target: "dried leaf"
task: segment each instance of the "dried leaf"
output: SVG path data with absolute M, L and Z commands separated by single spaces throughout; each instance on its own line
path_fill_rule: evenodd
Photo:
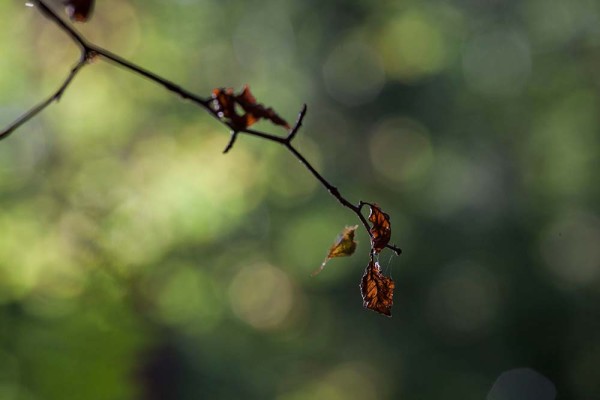
M 245 129 L 261 119 L 266 119 L 277 125 L 283 126 L 287 129 L 290 129 L 289 124 L 277 114 L 276 114 L 272 108 L 265 108 L 262 104 L 258 103 L 248 87 L 247 84 L 239 95 L 235 95 L 233 89 L 230 88 L 226 89 L 222 88 L 214 89 L 212 94 L 213 102 L 213 107 L 219 117 L 226 119 L 237 129 Z M 241 115 L 237 113 L 235 107 L 236 104 L 240 106 L 245 113 Z
M 370 230 L 372 237 L 372 250 L 376 253 L 378 253 L 386 247 L 391 237 L 391 227 L 389 214 L 384 213 L 376 204 L 370 206 L 370 210 L 369 221 L 373 224 Z
M 319 268 L 312 273 L 311 276 L 315 276 L 322 271 L 328 261 L 332 258 L 338 257 L 349 256 L 353 254 L 356 248 L 357 243 L 354 239 L 355 232 L 358 227 L 358 225 L 350 227 L 346 226 L 341 234 L 337 237 L 336 241 L 330 248 L 327 256 Z
M 72 21 L 79 22 L 84 22 L 88 21 L 91 16 L 92 12 L 94 8 L 94 0 L 64 0 L 63 4 L 66 6 L 66 11 L 69 17 Z
M 363 300 L 363 305 L 367 308 L 391 317 L 391 308 L 393 304 L 393 292 L 395 285 L 393 280 L 381 274 L 380 265 L 376 262 L 371 261 L 367 267 L 361 281 L 360 287 Z
M 238 115 L 235 109 L 235 102 L 236 102 L 233 90 L 234 89 L 228 88 L 229 89 L 219 88 L 213 90 L 212 94 L 213 102 L 213 107 L 219 118 L 228 119 L 234 127 L 243 128 L 249 126 L 244 117 Z
M 248 85 L 245 85 L 241 94 L 236 97 L 239 105 L 243 108 L 245 112 L 251 115 L 256 120 L 263 118 L 269 120 L 276 125 L 284 126 L 286 129 L 290 129 L 290 125 L 283 119 L 271 108 L 266 108 L 261 104 L 256 101 L 250 90 Z
M 357 243 L 354 239 L 355 232 L 359 225 L 355 225 L 350 227 L 346 226 L 343 231 L 338 237 L 335 243 L 331 247 L 328 254 L 327 258 L 332 258 L 344 256 L 349 256 L 353 254 L 356 248 Z

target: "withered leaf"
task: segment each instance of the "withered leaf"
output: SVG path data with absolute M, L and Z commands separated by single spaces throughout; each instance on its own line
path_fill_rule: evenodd
M 250 90 L 248 85 L 245 85 L 241 94 L 235 97 L 236 99 L 245 112 L 251 115 L 256 120 L 262 118 L 270 120 L 273 124 L 285 127 L 286 129 L 290 129 L 290 125 L 283 119 L 271 108 L 266 108 L 261 104 L 256 101 Z M 252 121 L 253 124 L 256 121 Z
M 319 268 L 312 273 L 311 276 L 315 276 L 322 271 L 328 261 L 332 258 L 339 257 L 348 256 L 352 255 L 355 251 L 357 243 L 354 239 L 355 232 L 359 225 L 355 225 L 350 227 L 346 226 L 341 234 L 337 238 L 334 244 L 330 248 L 327 256 Z
M 241 94 L 235 95 L 233 89 L 229 88 L 226 89 L 222 88 L 214 89 L 212 94 L 213 102 L 213 107 L 219 117 L 226 119 L 237 129 L 245 129 L 261 119 L 266 119 L 277 125 L 290 129 L 290 125 L 271 108 L 265 108 L 262 104 L 258 103 L 246 84 Z M 240 106 L 245 114 L 238 114 L 235 108 L 236 104 Z
M 369 221 L 373 224 L 370 230 L 372 237 L 372 250 L 376 253 L 378 253 L 386 247 L 391 237 L 391 227 L 389 214 L 384 213 L 376 204 L 370 206 L 370 210 Z
M 244 128 L 248 126 L 243 117 L 238 115 L 235 109 L 235 99 L 233 89 L 229 88 L 227 89 L 219 88 L 213 90 L 212 94 L 213 102 L 213 107 L 219 118 L 226 119 L 230 121 L 234 127 Z
M 393 304 L 393 291 L 395 287 L 394 281 L 390 278 L 384 276 L 381 272 L 379 264 L 376 262 L 371 261 L 367 267 L 361 281 L 360 287 L 363 300 L 363 305 L 367 308 L 391 317 L 391 308 Z
M 94 6 L 95 0 L 64 0 L 63 3 L 65 5 L 67 14 L 72 21 L 81 22 L 86 22 L 91 16 Z

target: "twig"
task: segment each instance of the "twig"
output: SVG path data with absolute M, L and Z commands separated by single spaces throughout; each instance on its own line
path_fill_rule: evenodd
M 10 125 L 7 128 L 0 132 L 0 140 L 1 140 L 7 137 L 18 128 L 43 110 L 54 101 L 58 102 L 65 91 L 77 74 L 88 61 L 88 57 L 83 56 L 75 66 L 71 70 L 69 74 L 60 87 L 45 100 L 35 106 L 17 119 Z
M 292 141 L 302 125 L 302 123 L 307 111 L 307 106 L 308 105 L 304 104 L 298 116 L 297 122 L 294 126 L 290 131 L 287 138 L 287 141 L 290 142 Z
M 232 130 L 231 133 L 230 141 L 228 143 L 223 152 L 225 154 L 229 152 L 229 151 L 233 146 L 236 140 L 238 135 L 238 131 L 236 130 Z
M 78 32 L 67 22 L 46 4 L 44 0 L 33 0 L 33 2 L 44 16 L 51 20 L 77 44 L 81 51 L 80 59 L 58 90 L 47 99 L 34 107 L 15 121 L 6 129 L 0 133 L 0 140 L 6 137 L 23 124 L 43 110 L 53 102 L 58 101 L 77 74 L 88 62 L 91 58 L 98 57 L 148 79 L 162 86 L 167 90 L 202 107 L 215 119 L 230 129 L 231 137 L 224 151 L 225 154 L 232 148 L 239 134 L 245 134 L 257 137 L 283 145 L 288 150 L 301 162 L 340 204 L 355 213 L 371 237 L 372 235 L 368 221 L 361 212 L 364 205 L 370 205 L 370 203 L 360 201 L 358 205 L 354 205 L 341 195 L 338 189 L 326 180 L 292 144 L 301 127 L 308 108 L 305 103 L 302 108 L 295 124 L 286 137 L 282 137 L 264 132 L 246 128 L 242 129 L 233 126 L 225 120 L 221 119 L 218 114 L 211 106 L 211 98 L 203 98 L 160 76 L 117 55 L 90 42 Z M 401 254 L 401 248 L 389 244 L 385 246 L 393 251 L 398 255 Z

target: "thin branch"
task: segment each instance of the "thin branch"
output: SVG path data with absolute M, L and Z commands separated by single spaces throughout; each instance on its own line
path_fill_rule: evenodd
M 240 133 L 261 138 L 282 145 L 298 159 L 341 205 L 355 213 L 371 237 L 372 235 L 368 221 L 361 212 L 364 205 L 370 205 L 370 203 L 360 201 L 358 205 L 354 205 L 340 194 L 338 189 L 325 179 L 291 143 L 301 127 L 308 108 L 304 103 L 295 124 L 286 137 L 281 137 L 268 133 L 247 128 L 241 129 L 219 117 L 218 113 L 211 106 L 212 98 L 206 98 L 199 96 L 160 76 L 117 55 L 90 42 L 77 31 L 42 0 L 34 0 L 34 4 L 38 7 L 42 14 L 53 22 L 63 31 L 80 47 L 81 53 L 80 59 L 58 90 L 47 99 L 33 108 L 14 122 L 5 130 L 0 133 L 0 139 L 4 138 L 44 109 L 54 101 L 58 101 L 76 75 L 91 58 L 98 57 L 146 78 L 162 86 L 167 90 L 202 107 L 216 120 L 230 129 L 232 135 L 223 153 L 228 152 L 233 146 Z M 385 246 L 393 251 L 398 255 L 401 254 L 401 248 L 389 244 Z
M 45 100 L 38 104 L 21 116 L 5 129 L 0 132 L 0 140 L 1 140 L 7 137 L 19 127 L 27 122 L 55 101 L 58 102 L 65 91 L 77 74 L 82 68 L 83 66 L 87 65 L 88 57 L 83 56 L 75 66 L 71 70 L 69 74 L 58 89 Z
M 251 129 L 249 129 L 245 128 L 238 131 L 241 133 L 247 134 L 253 136 L 259 137 L 263 139 L 275 142 L 281 144 L 286 144 L 287 140 L 284 138 L 268 133 Z M 231 126 L 226 123 L 224 123 L 228 126 Z M 224 122 L 220 120 L 218 120 L 222 123 Z
M 238 136 L 239 131 L 233 130 L 232 129 L 231 134 L 230 140 L 228 143 L 223 152 L 225 154 L 229 152 L 233 146 Z
M 59 16 L 49 7 L 43 1 L 39 0 L 34 0 L 34 5 L 38 7 L 38 8 L 44 16 L 50 19 L 60 27 L 64 32 L 68 34 L 71 38 L 81 49 L 82 53 L 89 49 L 90 46 L 87 40 L 78 32 L 70 26 L 70 24 L 65 21 Z
M 394 244 L 390 245 L 391 244 L 387 244 L 385 247 L 391 250 L 398 256 L 402 254 L 402 252 L 401 248 Z
M 154 82 L 163 86 L 168 90 L 177 94 L 184 99 L 189 100 L 211 111 L 210 104 L 211 99 L 207 98 L 203 98 L 160 76 L 116 55 L 109 51 L 90 43 L 89 49 L 93 50 L 111 62 L 142 76 Z
M 185 99 L 191 100 L 209 110 L 210 99 L 206 99 L 198 96 L 182 88 L 178 85 L 119 56 L 101 47 L 91 43 L 78 32 L 42 0 L 35 0 L 34 4 L 39 7 L 42 14 L 57 24 L 64 32 L 68 34 L 71 38 L 81 49 L 82 53 L 86 53 L 93 52 L 120 66 L 163 86 L 170 91 L 176 93 Z
M 287 137 L 287 141 L 290 142 L 292 141 L 302 125 L 302 123 L 307 111 L 307 105 L 303 103 L 303 106 L 298 116 L 296 124 L 294 126 L 290 131 Z

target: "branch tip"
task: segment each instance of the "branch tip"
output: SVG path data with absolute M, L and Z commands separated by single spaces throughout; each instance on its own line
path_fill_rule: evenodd
M 400 256 L 402 253 L 402 249 L 400 248 L 395 245 L 389 245 L 389 244 L 385 246 L 393 251 L 397 256 Z
M 233 146 L 237 138 L 239 132 L 235 130 L 232 130 L 231 133 L 230 139 L 227 145 L 223 151 L 223 154 L 225 154 L 229 152 Z
M 287 141 L 290 142 L 292 141 L 302 125 L 302 123 L 307 111 L 307 105 L 305 102 L 302 107 L 301 111 L 299 112 L 297 120 L 294 126 L 290 131 L 287 137 Z

